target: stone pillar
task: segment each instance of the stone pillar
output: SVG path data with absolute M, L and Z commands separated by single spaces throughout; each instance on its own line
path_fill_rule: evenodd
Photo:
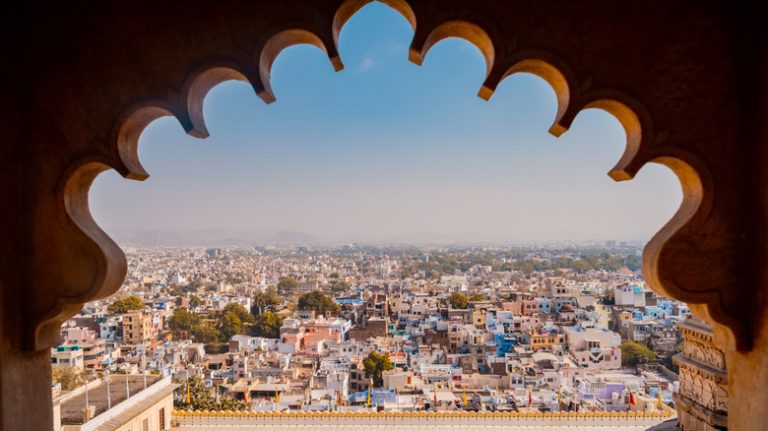
M 727 357 L 730 393 L 729 408 L 729 430 L 733 431 L 766 429 L 768 420 L 765 416 L 768 404 L 768 307 L 764 308 L 762 320 L 762 325 L 757 332 L 752 350 L 745 352 L 731 351 Z
M 728 381 L 726 367 L 726 353 L 714 343 L 714 333 L 710 326 L 697 318 L 691 317 L 677 325 L 684 338 L 684 350 L 672 359 L 679 368 L 680 391 L 674 397 L 678 414 L 678 427 L 684 431 L 706 431 L 727 430 Z
M 6 341 L 0 347 L 0 430 L 5 431 L 28 430 L 53 430 L 52 392 L 50 354 L 50 350 L 43 350 L 32 352 L 21 351 L 13 348 Z

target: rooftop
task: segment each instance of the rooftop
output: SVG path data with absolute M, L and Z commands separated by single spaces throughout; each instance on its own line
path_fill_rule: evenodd
M 127 375 L 114 375 L 109 375 L 110 381 L 108 386 L 104 380 L 91 381 L 87 386 L 88 404 L 95 407 L 93 418 L 108 410 L 110 400 L 113 408 L 127 399 L 126 384 L 131 398 L 144 390 L 144 375 Z M 61 410 L 61 424 L 66 425 L 76 425 L 84 423 L 86 387 L 83 386 L 72 391 L 63 394 L 58 398 Z M 160 380 L 160 376 L 152 375 L 146 375 L 146 381 L 147 389 Z M 109 387 L 109 401 L 106 393 Z

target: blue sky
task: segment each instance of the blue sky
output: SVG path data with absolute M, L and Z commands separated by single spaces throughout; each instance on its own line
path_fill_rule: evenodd
M 617 121 L 603 111 L 589 110 L 580 113 L 570 130 L 558 139 L 546 133 L 555 115 L 555 96 L 549 85 L 535 76 L 518 74 L 504 80 L 488 103 L 475 96 L 484 78 L 485 64 L 478 50 L 466 41 L 450 38 L 433 47 L 421 67 L 407 61 L 407 50 L 413 34 L 409 24 L 398 13 L 380 4 L 371 4 L 351 18 L 340 35 L 340 53 L 346 69 L 335 73 L 324 53 L 312 46 L 295 46 L 281 52 L 272 69 L 272 85 L 278 101 L 266 106 L 246 83 L 225 82 L 210 92 L 203 107 L 211 137 L 202 141 L 185 135 L 174 118 L 162 118 L 149 126 L 140 139 L 140 157 L 151 177 L 144 182 L 126 181 L 114 172 L 101 174 L 90 192 L 93 216 L 106 229 L 225 229 L 260 232 L 301 231 L 325 240 L 385 241 L 427 234 L 462 240 L 494 238 L 505 241 L 614 239 L 647 241 L 672 215 L 681 201 L 680 185 L 670 170 L 658 165 L 646 165 L 634 181 L 615 183 L 606 174 L 623 153 L 625 136 Z

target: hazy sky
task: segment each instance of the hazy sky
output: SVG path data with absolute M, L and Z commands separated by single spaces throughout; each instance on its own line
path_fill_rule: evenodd
M 266 106 L 246 83 L 228 82 L 214 88 L 205 100 L 204 111 L 211 138 L 200 140 L 186 136 L 174 118 L 160 119 L 146 129 L 140 140 L 140 158 L 151 176 L 144 182 L 124 180 L 112 170 L 98 177 L 90 193 L 93 216 L 106 229 L 202 229 L 217 228 L 263 232 L 295 229 L 326 240 L 384 240 L 428 233 L 452 237 L 509 240 L 649 239 L 673 214 L 682 198 L 679 183 L 670 171 L 659 165 L 647 165 L 633 181 L 617 183 L 605 175 L 623 153 L 625 136 L 616 119 L 599 110 L 582 111 L 569 131 L 557 139 L 547 133 L 556 109 L 554 94 L 545 82 L 533 76 L 519 74 L 505 80 L 488 103 L 475 96 L 484 78 L 485 64 L 478 50 L 466 41 L 451 38 L 433 47 L 421 68 L 407 61 L 407 51 L 413 32 L 402 16 L 380 4 L 371 4 L 354 16 L 341 32 L 340 53 L 346 69 L 335 73 L 324 53 L 312 46 L 296 46 L 283 51 L 273 66 L 272 85 L 278 101 Z

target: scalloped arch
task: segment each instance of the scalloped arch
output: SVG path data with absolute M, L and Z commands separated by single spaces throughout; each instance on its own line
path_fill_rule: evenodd
M 368 4 L 374 3 L 374 0 L 346 0 L 338 9 L 334 16 L 332 26 L 333 40 L 338 52 L 339 37 L 343 27 L 353 15 Z M 415 13 L 409 4 L 403 0 L 377 0 L 378 2 L 388 6 L 402 15 L 409 23 L 415 32 L 417 24 Z
M 212 88 L 223 82 L 233 80 L 244 82 L 257 82 L 256 77 L 249 73 L 245 67 L 234 62 L 217 62 L 202 67 L 199 72 L 192 74 L 192 78 L 186 84 L 183 93 L 186 97 L 186 103 L 187 121 L 181 121 L 185 131 L 192 136 L 199 138 L 207 138 L 209 134 L 205 122 L 203 112 L 204 99 Z
M 495 59 L 495 50 L 493 42 L 487 32 L 482 28 L 476 24 L 467 21 L 459 20 L 452 20 L 440 24 L 431 30 L 420 44 L 419 44 L 415 38 L 409 50 L 409 60 L 417 65 L 421 65 L 432 47 L 442 40 L 448 38 L 453 37 L 462 38 L 476 46 L 484 57 L 486 65 L 486 78 L 489 76 L 493 68 Z
M 652 121 L 644 106 L 638 101 L 622 92 L 607 89 L 591 91 L 581 96 L 580 101 L 583 105 L 573 110 L 575 115 L 585 109 L 600 109 L 610 114 L 618 120 L 625 132 L 626 138 L 625 150 L 616 165 L 607 174 L 616 181 L 623 181 L 632 179 L 643 165 L 649 161 L 648 150 L 650 146 L 656 139 Z M 564 121 L 572 122 L 573 118 L 566 113 Z
M 477 96 L 488 101 L 501 81 L 517 73 L 528 73 L 538 76 L 547 82 L 555 93 L 557 101 L 557 113 L 552 125 L 548 132 L 557 137 L 567 131 L 567 127 L 561 123 L 571 103 L 572 94 L 578 87 L 575 75 L 562 61 L 547 53 L 539 51 L 523 51 L 518 53 L 512 58 L 513 64 L 499 77 L 490 76 L 486 79 Z
M 408 2 L 401 0 L 381 1 L 402 14 L 416 31 L 409 53 L 409 59 L 419 66 L 435 43 L 449 37 L 463 38 L 479 48 L 486 62 L 486 78 L 477 96 L 489 99 L 500 81 L 517 72 L 536 74 L 550 84 L 557 97 L 557 113 L 549 132 L 558 137 L 567 130 L 578 113 L 584 109 L 597 108 L 612 114 L 624 128 L 627 139 L 625 152 L 609 174 L 616 181 L 630 180 L 645 163 L 653 161 L 669 167 L 678 177 L 683 187 L 684 199 L 678 212 L 654 237 L 644 251 L 644 274 L 653 288 L 685 301 L 707 305 L 700 309 L 739 335 L 745 330 L 737 319 L 722 309 L 717 289 L 685 290 L 665 269 L 661 262 L 666 255 L 674 252 L 671 242 L 693 232 L 708 215 L 711 207 L 711 181 L 705 164 L 691 155 L 662 146 L 667 133 L 655 134 L 651 117 L 642 103 L 625 93 L 611 89 L 591 89 L 590 79 L 582 83 L 570 67 L 553 53 L 532 49 L 503 51 L 503 59 L 498 59 L 493 37 L 480 25 L 464 20 L 444 20 L 430 28 L 417 28 L 417 17 Z M 70 221 L 101 251 L 96 258 L 103 271 L 90 280 L 79 280 L 85 294 L 61 299 L 53 309 L 36 323 L 35 346 L 42 346 L 59 323 L 73 314 L 82 302 L 113 292 L 119 287 L 125 268 L 125 258 L 119 248 L 93 221 L 88 208 L 87 193 L 94 178 L 104 170 L 114 166 L 125 178 L 141 180 L 149 177 L 138 157 L 138 138 L 146 126 L 158 117 L 174 115 L 188 134 L 201 138 L 208 136 L 202 108 L 205 95 L 218 83 L 229 80 L 250 81 L 259 97 L 269 104 L 276 99 L 270 83 L 272 65 L 282 49 L 297 44 L 312 44 L 327 54 L 335 70 L 344 68 L 338 53 L 338 40 L 343 24 L 371 0 L 346 0 L 336 11 L 328 32 L 297 28 L 284 29 L 269 36 L 247 64 L 226 60 L 210 62 L 193 70 L 179 93 L 167 100 L 152 100 L 132 108 L 119 120 L 110 144 L 116 159 L 82 160 L 64 179 L 63 201 Z M 741 343 L 739 349 L 749 348 Z
M 63 315 L 66 319 L 81 309 L 83 303 L 98 298 L 107 296 L 117 291 L 125 278 L 127 263 L 123 251 L 98 225 L 93 219 L 89 209 L 88 194 L 93 181 L 100 173 L 113 167 L 103 157 L 86 157 L 76 163 L 66 172 L 59 195 L 64 197 L 60 203 L 67 218 L 65 222 L 69 229 L 78 234 L 75 241 L 68 245 L 78 251 L 59 250 L 54 261 L 49 263 L 57 265 L 60 277 L 59 294 L 52 297 L 53 305 L 48 311 L 37 317 L 36 322 L 26 340 L 32 344 L 32 350 L 41 350 L 57 344 Z
M 138 153 L 139 137 L 147 126 L 156 119 L 167 116 L 173 116 L 179 118 L 180 114 L 173 114 L 177 110 L 168 103 L 161 101 L 154 101 L 146 104 L 128 109 L 126 114 L 119 119 L 112 138 L 113 145 L 119 161 L 116 169 L 124 178 L 142 181 L 150 176 L 141 163 Z
M 260 80 L 256 86 L 258 96 L 267 103 L 271 103 L 276 100 L 272 90 L 270 81 L 271 69 L 275 60 L 281 51 L 287 47 L 299 44 L 306 44 L 313 45 L 317 47 L 327 54 L 329 53 L 326 45 L 320 37 L 310 31 L 302 29 L 288 29 L 271 36 L 262 49 L 259 55 L 258 68 Z M 343 69 L 343 64 L 338 55 L 329 55 L 329 58 L 335 71 L 339 71 Z

